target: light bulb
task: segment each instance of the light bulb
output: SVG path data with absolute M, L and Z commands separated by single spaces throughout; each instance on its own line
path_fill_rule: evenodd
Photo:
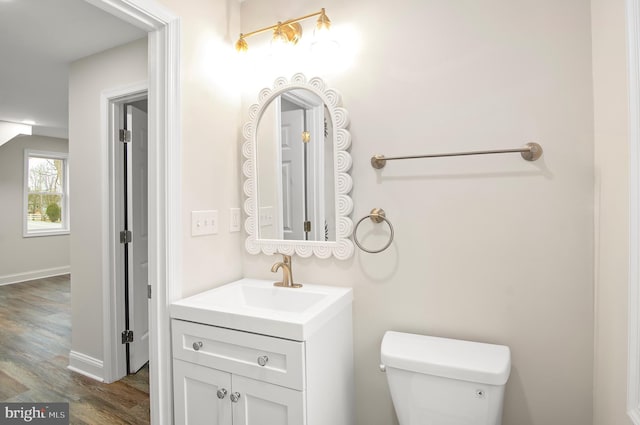
M 274 33 L 271 42 L 271 48 L 272 54 L 277 56 L 282 54 L 288 49 L 289 43 L 288 39 L 282 30 L 280 21 Z
M 317 21 L 316 26 L 314 30 L 314 37 L 316 41 L 320 41 L 320 39 L 326 39 L 330 37 L 331 22 L 325 12 L 325 8 L 321 8 L 321 13 Z
M 311 46 L 311 50 L 315 53 L 319 52 L 323 54 L 329 54 L 337 48 L 338 44 L 334 39 L 331 29 L 331 22 L 325 13 L 324 7 L 323 8 L 316 24 L 314 31 L 314 40 Z

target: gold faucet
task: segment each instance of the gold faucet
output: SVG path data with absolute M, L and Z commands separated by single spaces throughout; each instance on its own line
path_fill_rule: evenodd
M 280 287 L 297 288 L 302 287 L 302 284 L 297 284 L 293 282 L 292 268 L 291 257 L 283 254 L 283 262 L 277 262 L 272 266 L 271 271 L 275 273 L 281 268 L 283 269 L 283 280 L 280 282 L 275 282 L 274 286 Z

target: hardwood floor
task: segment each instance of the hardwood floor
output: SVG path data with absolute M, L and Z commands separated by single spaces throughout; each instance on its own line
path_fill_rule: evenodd
M 0 402 L 70 402 L 70 424 L 87 425 L 112 424 L 149 424 L 149 386 L 148 365 L 136 374 L 111 384 L 103 384 L 67 369 L 71 338 L 70 303 L 70 276 L 59 276 L 10 285 L 0 286 Z

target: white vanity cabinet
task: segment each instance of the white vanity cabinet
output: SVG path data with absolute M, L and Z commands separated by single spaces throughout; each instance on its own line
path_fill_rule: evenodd
M 220 425 L 285 425 L 304 424 L 304 343 L 179 320 L 172 320 L 174 370 L 175 425 L 215 424 Z
M 200 309 L 193 310 L 188 302 L 171 308 L 172 328 L 174 411 L 176 425 L 354 425 L 354 397 L 351 299 L 322 321 L 305 330 L 299 340 L 239 329 L 229 329 L 229 323 L 220 326 Z
M 304 424 L 303 392 L 274 385 L 176 359 L 174 363 L 175 416 L 177 424 L 253 425 L 266 424 L 281 425 Z

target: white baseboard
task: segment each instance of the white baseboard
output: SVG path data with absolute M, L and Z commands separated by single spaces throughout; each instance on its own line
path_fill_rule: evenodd
M 71 270 L 70 266 L 59 267 L 39 270 L 15 274 L 0 276 L 0 286 L 5 285 L 27 281 L 37 279 L 61 275 L 65 274 L 69 274 Z
M 68 369 L 77 373 L 79 373 L 100 382 L 104 382 L 103 374 L 103 361 L 94 358 L 79 352 L 70 351 L 69 356 L 69 362 Z

